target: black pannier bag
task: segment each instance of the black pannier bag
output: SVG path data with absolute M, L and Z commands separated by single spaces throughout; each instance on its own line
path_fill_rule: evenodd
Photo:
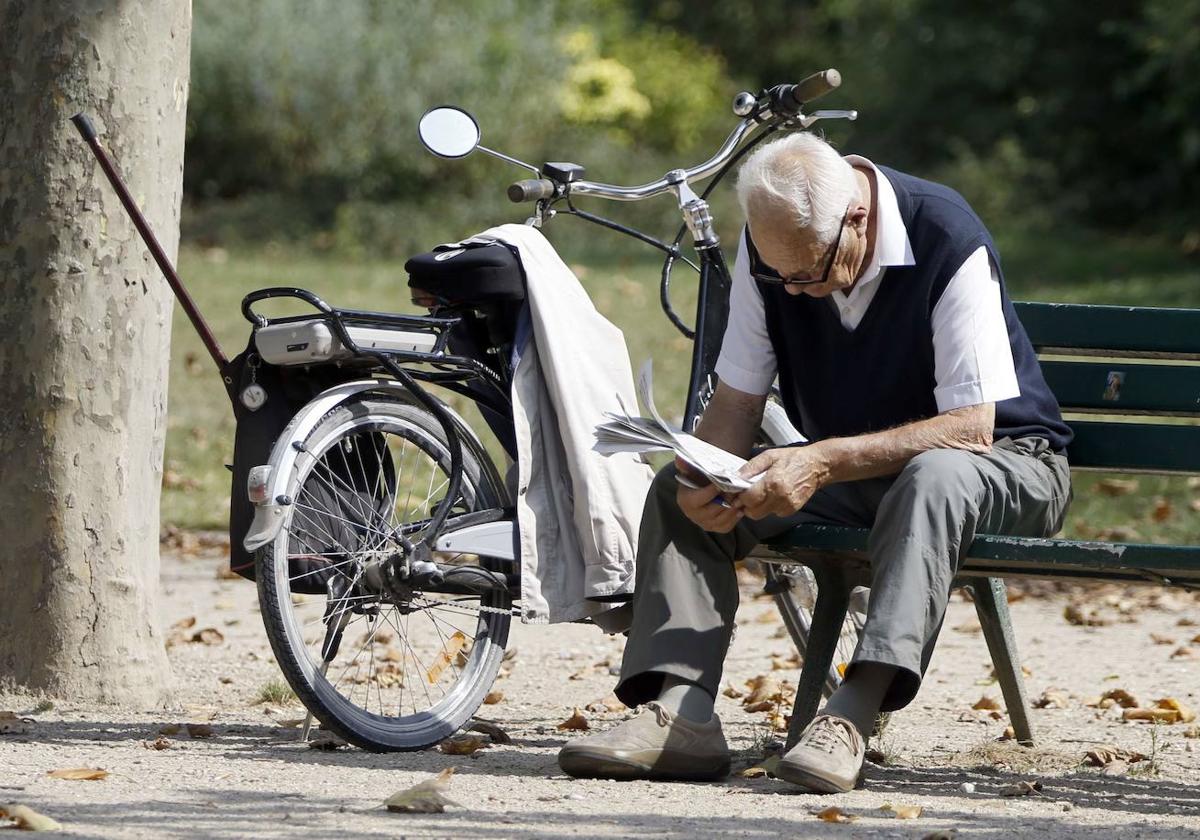
M 330 365 L 294 369 L 270 365 L 259 361 L 252 336 L 249 347 L 230 362 L 225 374 L 236 421 L 233 459 L 229 526 L 231 571 L 251 580 L 255 580 L 255 556 L 245 550 L 242 543 L 254 517 L 254 505 L 247 496 L 247 477 L 253 467 L 268 463 L 275 442 L 296 413 L 317 394 L 342 382 L 362 377 L 362 373 Z M 385 522 L 390 518 L 391 493 L 380 494 L 370 489 L 379 487 L 379 475 L 367 475 L 356 458 L 354 471 L 344 457 L 328 457 L 326 463 L 333 476 L 320 476 L 321 467 L 314 468 L 300 493 L 306 506 L 303 519 L 293 522 L 289 567 L 293 593 L 324 594 L 332 567 L 371 538 L 349 523 L 362 519 L 362 511 L 374 508 Z M 239 397 L 251 383 L 263 387 L 267 400 L 256 410 L 249 409 Z M 381 464 L 388 474 L 383 477 L 384 487 L 394 488 L 396 483 L 390 458 L 377 458 L 373 451 L 364 464 Z M 358 435 L 359 446 L 387 447 L 383 434 Z

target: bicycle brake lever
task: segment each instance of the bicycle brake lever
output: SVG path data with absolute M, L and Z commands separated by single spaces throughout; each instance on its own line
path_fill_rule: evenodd
M 845 119 L 851 121 L 855 121 L 859 113 L 855 110 L 820 110 L 810 114 L 801 116 L 797 121 L 804 129 L 808 129 L 811 125 L 821 120 L 830 119 Z

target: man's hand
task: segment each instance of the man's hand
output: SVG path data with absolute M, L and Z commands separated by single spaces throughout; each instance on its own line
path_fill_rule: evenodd
M 674 464 L 679 474 L 689 481 L 699 485 L 699 489 L 691 489 L 680 482 L 677 489 L 677 502 L 680 508 L 691 521 L 706 531 L 718 533 L 729 533 L 743 516 L 742 512 L 732 506 L 722 505 L 718 488 L 677 457 Z
M 742 467 L 741 475 L 748 478 L 762 473 L 762 477 L 750 488 L 737 495 L 732 502 L 735 509 L 755 519 L 761 519 L 770 515 L 788 516 L 803 508 L 813 494 L 830 482 L 831 467 L 824 455 L 824 450 L 818 445 L 772 449 L 762 452 Z

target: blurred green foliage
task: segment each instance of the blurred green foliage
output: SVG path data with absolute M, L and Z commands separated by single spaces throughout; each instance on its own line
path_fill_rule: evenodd
M 503 186 L 523 173 L 481 155 L 441 162 L 416 142 L 416 122 L 430 105 L 455 102 L 477 115 L 485 144 L 534 163 L 568 159 L 587 165 L 590 178 L 621 183 L 641 182 L 707 157 L 734 123 L 728 105 L 734 92 L 797 79 L 818 68 L 837 66 L 846 80 L 827 105 L 859 108 L 860 121 L 826 129 L 838 146 L 953 185 L 966 194 L 994 229 L 1083 227 L 1162 234 L 1185 251 L 1200 252 L 1200 0 L 1098 0 L 1090 4 L 1020 0 L 1000 4 L 958 0 L 761 0 L 753 4 L 699 4 L 670 0 L 261 0 L 201 0 L 195 5 L 185 178 L 185 236 L 202 243 L 292 241 L 353 255 L 401 256 L 525 214 L 504 200 Z M 621 207 L 620 218 L 666 232 L 674 223 L 669 200 L 653 206 Z

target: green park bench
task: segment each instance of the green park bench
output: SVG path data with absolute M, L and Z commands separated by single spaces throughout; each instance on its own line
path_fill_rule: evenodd
M 1067 454 L 1074 470 L 1186 474 L 1200 471 L 1200 310 L 1033 303 L 1017 303 L 1018 314 L 1038 352 L 1044 374 L 1076 436 Z M 977 612 L 1017 740 L 1030 745 L 1033 740 L 1027 698 L 1009 613 L 1004 579 L 1009 576 L 1149 582 L 1200 588 L 1200 546 L 1190 546 L 977 535 L 954 583 L 972 587 Z M 789 731 L 789 747 L 815 715 L 835 652 L 853 587 L 869 583 L 866 528 L 803 524 L 770 544 L 771 549 L 812 568 L 818 588 L 810 635 Z

